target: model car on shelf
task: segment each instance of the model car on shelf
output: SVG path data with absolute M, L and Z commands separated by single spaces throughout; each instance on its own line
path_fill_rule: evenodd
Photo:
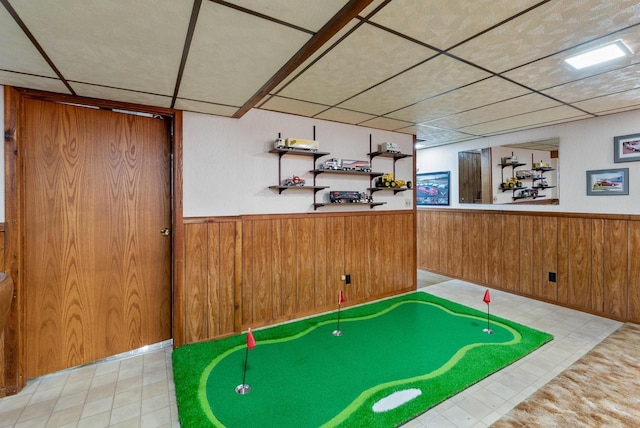
M 354 171 L 367 172 L 371 172 L 370 162 L 365 160 L 355 160 L 343 159 L 341 162 L 342 169 L 346 171 Z
M 305 185 L 306 181 L 302 178 L 294 175 L 293 177 L 284 179 L 282 182 L 283 187 L 284 186 L 298 186 L 300 187 Z
M 549 163 L 541 161 L 540 162 L 536 162 L 533 164 L 533 168 L 536 169 L 549 169 L 551 168 Z
M 380 187 L 399 188 L 404 186 L 407 184 L 405 180 L 400 180 L 394 179 L 394 173 L 386 173 L 381 176 L 376 178 L 375 183 L 375 187 Z
M 382 153 L 401 153 L 400 149 L 397 143 L 390 142 L 387 142 L 379 144 L 379 151 Z
M 331 203 L 369 203 L 373 202 L 373 198 L 365 192 L 351 191 L 329 191 L 329 199 Z
M 515 177 L 511 177 L 504 181 L 506 182 L 500 184 L 500 188 L 503 189 L 510 189 L 519 188 L 523 186 L 521 182 Z
M 333 158 L 323 162 L 319 167 L 319 169 L 326 170 L 350 171 L 367 172 L 371 172 L 370 163 L 369 161 L 355 160 L 342 160 Z
M 529 197 L 536 198 L 539 196 L 538 191 L 537 189 L 533 189 L 528 188 L 524 189 L 519 189 L 515 190 L 513 197 L 516 198 L 524 198 Z
M 274 148 L 279 149 L 303 150 L 308 151 L 319 151 L 319 143 L 314 140 L 310 140 L 294 138 L 289 138 L 285 139 L 279 138 L 274 141 Z
M 326 170 L 340 170 L 342 169 L 340 160 L 335 158 L 332 158 L 325 161 L 321 164 L 320 163 L 319 169 Z

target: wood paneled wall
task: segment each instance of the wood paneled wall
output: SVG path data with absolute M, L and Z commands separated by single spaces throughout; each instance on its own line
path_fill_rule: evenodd
M 347 306 L 413 290 L 416 286 L 415 230 L 413 211 L 353 212 L 345 213 L 274 215 L 187 219 L 184 225 L 185 253 L 185 271 L 182 302 L 178 302 L 184 309 L 183 332 L 186 343 L 216 338 L 236 333 L 249 327 L 257 327 L 337 309 L 338 290 L 344 289 Z M 351 284 L 345 285 L 340 276 L 351 274 Z
M 4 331 L 0 331 L 0 398 L 7 395 L 6 390 L 7 382 L 4 374 L 5 372 L 5 336 Z M 0 224 L 0 272 L 5 271 L 5 239 L 4 224 Z
M 417 211 L 417 267 L 423 269 L 488 286 L 556 303 L 573 308 L 626 321 L 640 322 L 640 216 L 561 213 L 549 213 L 432 209 Z M 556 283 L 549 280 L 549 272 L 556 273 Z

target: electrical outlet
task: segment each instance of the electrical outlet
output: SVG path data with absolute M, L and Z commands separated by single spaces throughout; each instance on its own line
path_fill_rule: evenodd
M 405 207 L 411 207 L 412 205 L 412 200 L 410 199 L 405 199 Z
M 556 282 L 556 273 L 554 272 L 549 272 L 549 282 Z
M 350 274 L 347 274 L 345 278 L 345 284 L 349 284 L 351 283 L 351 279 Z
M 346 280 L 346 276 L 345 275 L 341 275 L 341 280 L 344 281 Z

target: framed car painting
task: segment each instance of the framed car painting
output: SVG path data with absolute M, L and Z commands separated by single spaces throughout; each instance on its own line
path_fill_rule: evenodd
M 629 168 L 622 168 L 620 169 L 596 170 L 586 171 L 587 196 L 594 196 L 629 195 Z
M 433 172 L 416 174 L 416 202 L 417 206 L 450 205 L 450 171 L 442 171 L 440 172 Z
M 631 134 L 627 135 L 614 137 L 614 163 L 637 161 L 640 161 L 640 134 Z

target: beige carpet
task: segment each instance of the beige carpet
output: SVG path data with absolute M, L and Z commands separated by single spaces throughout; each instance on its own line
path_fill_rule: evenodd
M 509 413 L 491 426 L 496 428 L 511 427 L 640 427 L 640 324 L 625 324 L 566 370 L 513 409 Z

